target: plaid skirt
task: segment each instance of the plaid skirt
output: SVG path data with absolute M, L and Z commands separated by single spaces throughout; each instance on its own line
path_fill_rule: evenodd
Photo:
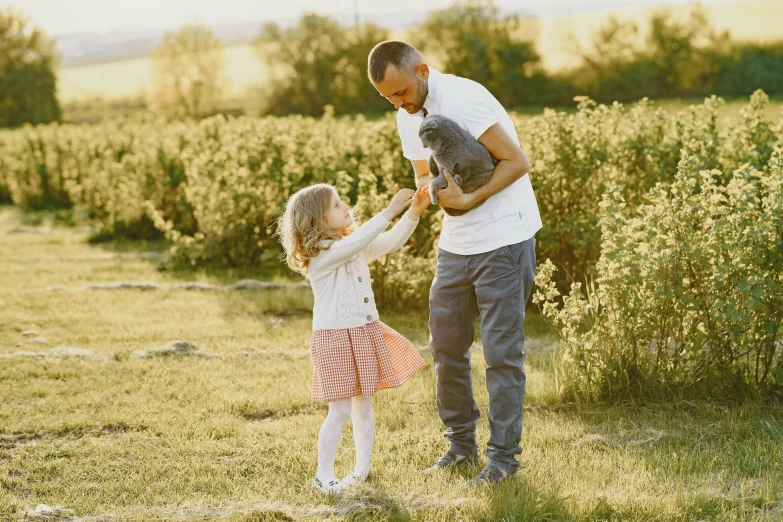
M 330 401 L 358 396 L 373 396 L 377 390 L 399 387 L 417 372 L 425 368 L 426 364 L 412 343 L 397 332 L 380 321 L 373 321 L 362 326 L 344 329 L 323 329 L 314 331 L 310 340 L 311 355 L 314 367 L 311 396 L 313 400 Z

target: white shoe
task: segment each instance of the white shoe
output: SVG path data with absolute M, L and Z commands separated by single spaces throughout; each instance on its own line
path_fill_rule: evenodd
M 355 471 L 352 471 L 341 480 L 342 484 L 346 487 L 352 486 L 358 483 L 364 483 L 367 479 L 367 475 L 363 475 Z
M 335 479 L 329 480 L 328 482 L 324 483 L 316 477 L 315 477 L 313 481 L 313 487 L 318 490 L 327 495 L 336 495 L 342 493 L 346 486 L 342 484 L 341 480 Z

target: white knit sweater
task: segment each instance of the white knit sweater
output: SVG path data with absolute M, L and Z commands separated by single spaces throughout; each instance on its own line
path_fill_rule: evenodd
M 372 291 L 368 263 L 403 246 L 413 232 L 418 222 L 411 220 L 405 213 L 389 232 L 382 233 L 391 223 L 381 212 L 358 228 L 351 234 L 343 239 L 331 242 L 323 242 L 330 247 L 310 260 L 308 267 L 308 276 L 314 295 L 313 330 L 326 329 L 339 329 L 357 327 L 379 319 Z

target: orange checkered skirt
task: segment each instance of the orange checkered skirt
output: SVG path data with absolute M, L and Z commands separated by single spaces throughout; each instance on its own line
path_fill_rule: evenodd
M 377 390 L 399 387 L 417 372 L 425 368 L 426 364 L 412 343 L 396 331 L 380 321 L 373 321 L 362 326 L 344 329 L 325 329 L 313 331 L 310 341 L 311 355 L 314 367 L 311 399 L 321 401 L 330 401 L 358 396 L 373 396 Z

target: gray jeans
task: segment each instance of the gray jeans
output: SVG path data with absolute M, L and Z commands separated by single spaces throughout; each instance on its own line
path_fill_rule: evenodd
M 525 306 L 533 288 L 536 264 L 535 237 L 521 243 L 505 246 L 490 252 L 473 255 L 457 255 L 438 249 L 436 272 L 430 291 L 429 306 L 430 349 L 435 363 L 437 406 L 441 420 L 448 428 L 444 435 L 451 443 L 453 449 L 463 454 L 475 447 L 475 427 L 480 412 L 473 397 L 470 364 L 470 347 L 475 339 L 474 322 L 480 313 L 481 336 L 486 364 L 486 384 L 489 397 L 489 421 L 490 437 L 486 454 L 489 459 L 514 467 L 518 465 L 514 456 L 522 452 L 520 444 L 526 379 L 524 368 L 525 354 L 523 350 Z

